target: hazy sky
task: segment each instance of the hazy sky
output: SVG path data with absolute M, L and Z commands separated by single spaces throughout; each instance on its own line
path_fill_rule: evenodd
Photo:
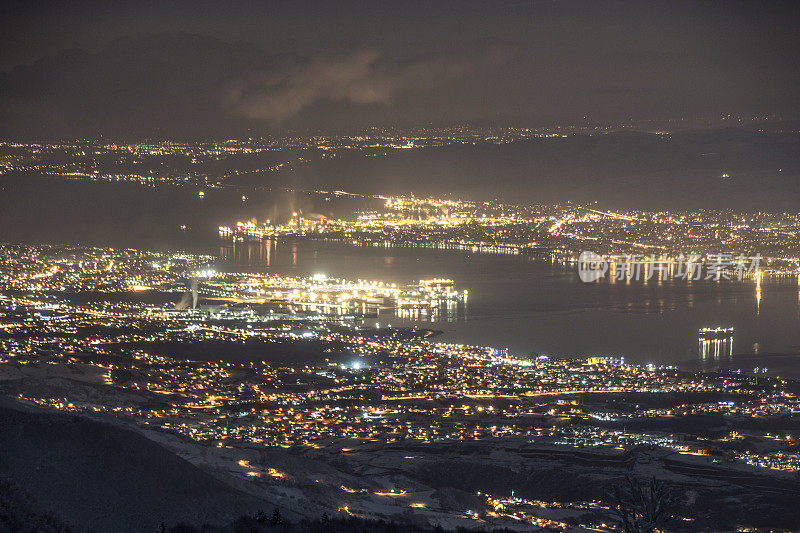
M 524 124 L 579 120 L 584 114 L 597 121 L 723 113 L 797 113 L 800 109 L 800 35 L 798 2 L 676 1 L 605 2 L 607 1 L 460 1 L 348 2 L 5 2 L 0 12 L 0 134 L 44 137 L 107 134 L 213 135 L 294 128 L 347 128 L 378 124 L 444 124 L 467 121 Z

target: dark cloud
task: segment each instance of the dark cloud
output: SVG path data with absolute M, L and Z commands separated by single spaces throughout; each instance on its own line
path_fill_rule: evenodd
M 389 104 L 400 94 L 411 92 L 429 92 L 450 81 L 461 79 L 480 70 L 490 63 L 501 64 L 512 56 L 513 46 L 502 44 L 492 44 L 478 49 L 475 53 L 440 55 L 400 62 L 386 59 L 378 50 L 358 50 L 346 55 L 317 57 L 280 69 L 272 69 L 231 83 L 226 94 L 226 106 L 232 113 L 246 118 L 280 123 L 319 102 L 345 102 L 358 105 Z
M 280 127 L 312 107 L 327 106 L 323 113 L 336 117 L 360 107 L 381 106 L 386 110 L 399 96 L 436 94 L 447 83 L 463 82 L 492 65 L 502 65 L 514 56 L 515 48 L 508 43 L 495 42 L 472 45 L 462 53 L 430 53 L 410 58 L 391 57 L 377 50 L 360 48 L 345 54 L 319 54 L 308 57 L 267 53 L 249 43 L 229 43 L 205 36 L 189 34 L 146 34 L 114 40 L 98 52 L 73 50 L 46 57 L 29 66 L 19 66 L 1 77 L 0 132 L 9 135 L 21 132 L 35 136 L 95 136 L 98 132 L 110 135 L 131 134 L 195 135 L 236 134 L 250 128 Z M 447 98 L 442 92 L 436 98 Z

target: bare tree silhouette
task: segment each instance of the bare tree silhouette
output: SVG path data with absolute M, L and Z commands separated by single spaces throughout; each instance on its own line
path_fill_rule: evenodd
M 612 513 L 621 521 L 626 533 L 652 533 L 666 524 L 670 517 L 668 510 L 669 506 L 673 503 L 673 499 L 666 484 L 654 478 L 648 481 L 640 481 L 629 473 L 622 484 L 612 488 L 609 492 L 612 502 Z

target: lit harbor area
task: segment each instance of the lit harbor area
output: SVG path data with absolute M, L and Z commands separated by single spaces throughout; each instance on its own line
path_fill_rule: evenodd
M 455 320 L 467 303 L 468 290 L 458 290 L 453 280 L 442 278 L 425 279 L 411 285 L 400 285 L 378 281 L 334 279 L 319 273 L 310 277 L 285 276 L 274 274 L 221 272 L 214 269 L 211 257 L 180 253 L 160 254 L 135 251 L 74 247 L 33 247 L 0 245 L 0 288 L 22 295 L 36 294 L 50 300 L 56 295 L 81 300 L 84 309 L 107 308 L 112 305 L 141 311 L 152 317 L 168 317 L 178 320 L 239 320 L 259 322 L 300 319 L 353 319 L 388 315 L 422 321 Z M 114 305 L 104 300 L 102 294 L 119 293 Z M 161 305 L 146 305 L 157 301 Z
M 249 316 L 264 319 L 300 313 L 306 317 L 316 314 L 321 316 L 358 317 L 376 317 L 387 314 L 401 317 L 433 320 L 455 318 L 458 308 L 466 305 L 468 290 L 457 291 L 452 280 L 441 278 L 421 280 L 416 284 L 400 286 L 396 284 L 377 281 L 333 279 L 320 273 L 308 278 L 283 276 L 271 274 L 239 274 L 221 273 L 209 269 L 199 272 L 200 276 L 192 279 L 191 283 L 198 287 L 192 290 L 200 293 L 208 304 L 197 304 L 193 297 L 191 309 L 196 314 L 206 312 L 219 317 Z M 160 311 L 178 317 L 190 306 L 186 305 Z M 267 312 L 258 313 L 250 306 L 255 306 Z M 160 309 L 148 309 L 149 313 L 158 313 Z
M 639 256 L 649 280 L 657 269 L 659 277 L 672 276 L 687 256 L 699 263 L 712 261 L 721 254 L 733 260 L 741 253 L 749 257 L 759 253 L 758 272 L 748 272 L 748 279 L 756 274 L 798 275 L 800 269 L 800 213 L 733 212 L 728 210 L 676 211 L 602 210 L 595 204 L 518 205 L 500 202 L 480 202 L 429 197 L 397 196 L 381 196 L 382 207 L 353 212 L 349 217 L 333 218 L 317 213 L 306 213 L 296 210 L 277 219 L 249 219 L 218 228 L 220 240 L 233 243 L 253 240 L 310 238 L 366 246 L 410 246 L 498 254 L 523 255 L 575 263 L 583 250 L 597 252 L 610 261 L 612 268 L 621 257 Z M 314 191 L 309 194 L 327 198 L 325 191 Z

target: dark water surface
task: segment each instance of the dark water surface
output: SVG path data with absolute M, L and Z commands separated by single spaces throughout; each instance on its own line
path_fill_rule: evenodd
M 452 342 L 507 347 L 519 354 L 544 354 L 562 356 L 600 355 L 619 356 L 639 363 L 678 364 L 680 368 L 713 368 L 721 366 L 750 371 L 756 366 L 772 368 L 776 371 L 800 370 L 800 333 L 800 287 L 796 276 L 765 278 L 760 285 L 760 297 L 753 281 L 720 283 L 675 281 L 586 284 L 580 281 L 573 267 L 517 256 L 491 255 L 426 249 L 358 247 L 322 242 L 301 241 L 221 246 L 217 254 L 220 267 L 232 270 L 246 268 L 283 274 L 311 275 L 315 274 L 403 283 L 431 277 L 448 277 L 454 279 L 458 287 L 470 290 L 465 313 L 431 323 L 431 327 L 445 331 L 440 339 Z M 706 346 L 704 359 L 698 337 L 699 327 L 734 326 L 734 345 Z M 394 325 L 413 323 L 388 315 L 376 320 Z
M 796 276 L 762 280 L 760 294 L 753 281 L 720 283 L 679 281 L 583 284 L 572 268 L 521 257 L 405 248 L 362 248 L 322 242 L 278 242 L 232 246 L 219 244 L 216 227 L 253 216 L 264 219 L 303 203 L 305 209 L 321 212 L 332 206 L 310 205 L 308 197 L 250 190 L 244 203 L 241 190 L 207 190 L 202 200 L 193 187 L 146 188 L 136 184 L 70 182 L 52 179 L 0 176 L 0 242 L 74 243 L 201 252 L 216 256 L 219 267 L 307 275 L 322 273 L 329 276 L 407 283 L 430 277 L 452 277 L 459 288 L 470 290 L 465 313 L 427 326 L 443 330 L 442 341 L 509 347 L 514 353 L 561 356 L 606 355 L 642 363 L 677 364 L 681 368 L 711 368 L 722 366 L 751 372 L 755 366 L 770 368 L 770 374 L 800 373 L 800 289 Z M 735 326 L 733 346 L 706 346 L 706 356 L 698 340 L 698 327 Z M 399 325 L 409 322 L 383 315 L 378 321 Z

